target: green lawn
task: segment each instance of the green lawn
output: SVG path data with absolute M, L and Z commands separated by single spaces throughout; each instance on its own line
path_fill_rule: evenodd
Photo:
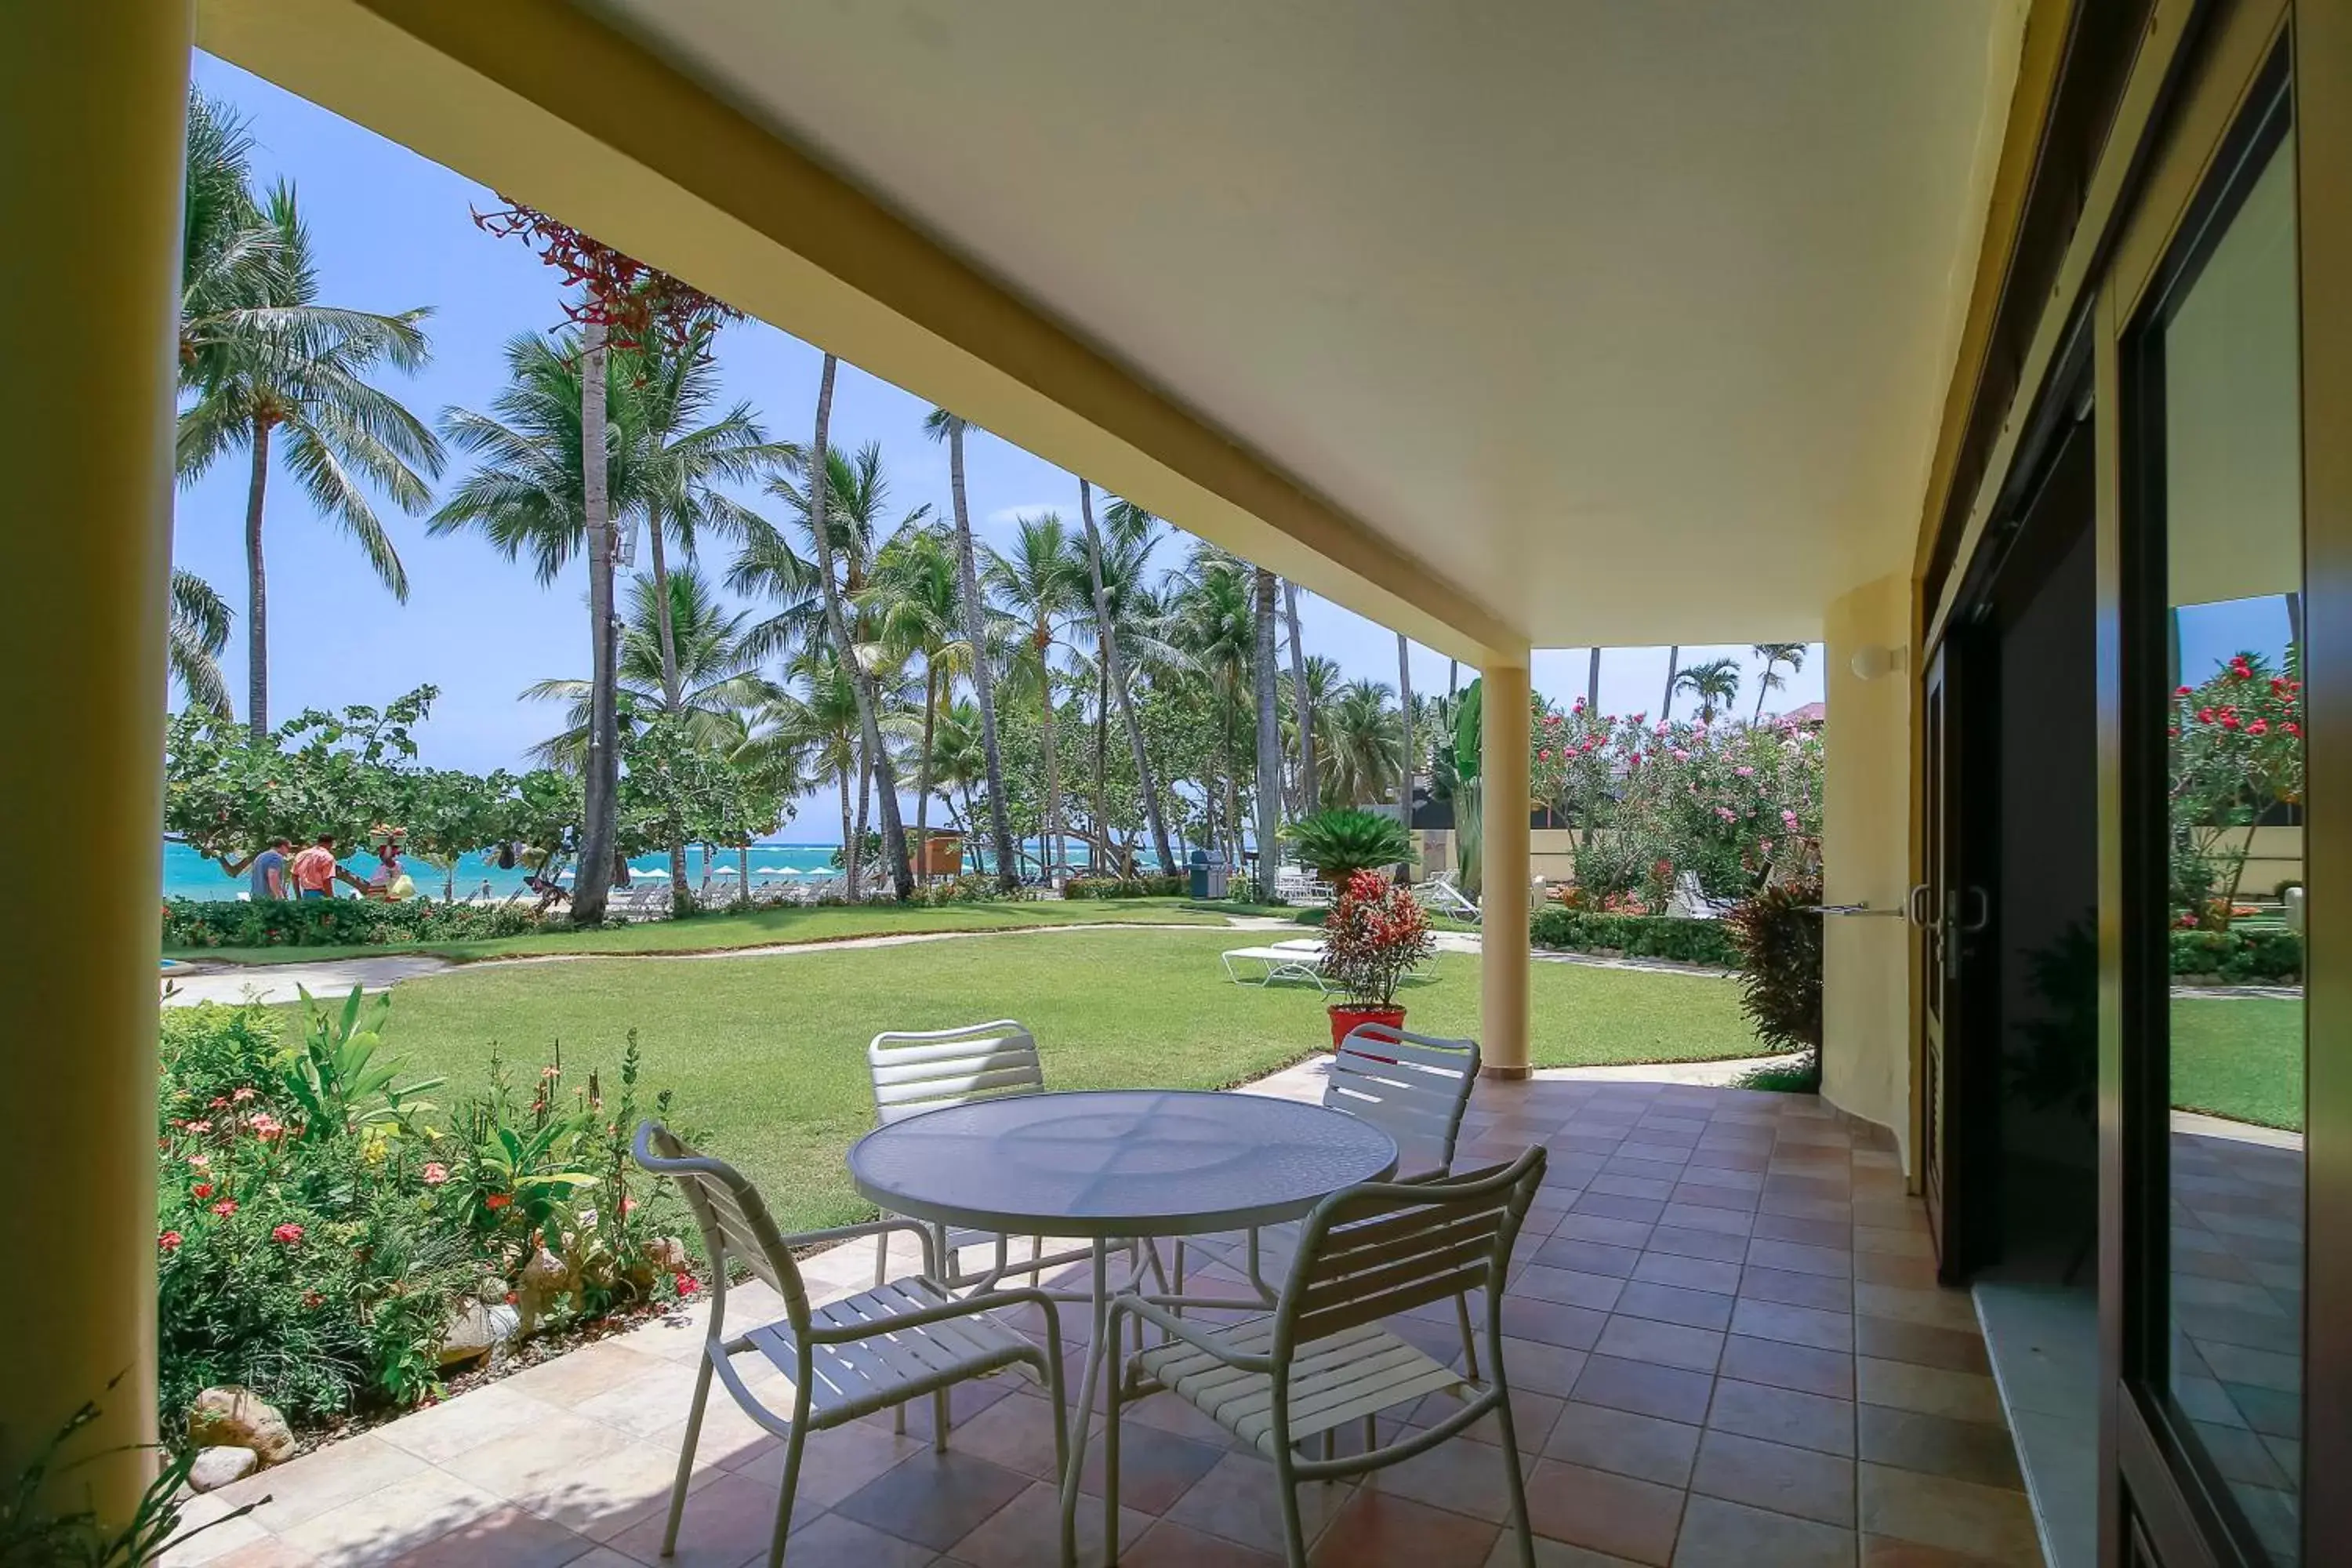
M 2174 1107 L 2299 1132 L 2304 1128 L 2305 1007 L 2300 1000 L 2261 997 L 2176 997 L 2172 999 L 2172 1100 Z
M 747 958 L 664 961 L 618 959 L 457 971 L 397 985 L 389 1037 L 412 1076 L 446 1073 L 457 1086 L 478 1082 L 492 1042 L 526 1074 L 560 1040 L 570 1082 L 616 1064 L 627 1030 L 638 1030 L 648 1086 L 677 1090 L 675 1116 L 754 1177 L 788 1228 L 845 1222 L 866 1212 L 845 1178 L 841 1153 L 872 1122 L 863 1047 L 882 1028 L 935 1028 L 1012 1016 L 1038 1033 L 1049 1082 L 1058 1088 L 1150 1085 L 1212 1088 L 1244 1082 L 1302 1057 L 1328 1037 L 1322 999 L 1310 989 L 1239 987 L 1224 981 L 1215 957 L 1234 933 L 1103 931 Z M 1534 966 L 1534 1058 L 1539 1066 L 1721 1058 L 1759 1053 L 1730 983 L 1712 978 L 1542 963 Z M 1477 1032 L 1477 960 L 1445 954 L 1406 995 L 1412 1026 L 1441 1035 Z
M 404 953 L 427 953 L 460 961 L 546 953 L 707 952 L 783 943 L 831 942 L 868 935 L 1010 929 L 1076 923 L 1117 922 L 1174 925 L 1223 925 L 1226 915 L 1291 914 L 1287 909 L 1161 899 L 1011 901 L 902 907 L 887 904 L 819 907 L 793 906 L 660 921 L 581 931 L 555 931 L 504 939 L 344 946 L 164 949 L 164 956 L 209 963 L 276 964 Z

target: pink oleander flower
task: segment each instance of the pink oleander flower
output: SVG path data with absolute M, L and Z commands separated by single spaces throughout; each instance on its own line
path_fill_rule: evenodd
M 437 1185 L 445 1184 L 448 1179 L 448 1173 L 445 1166 L 438 1163 L 428 1163 L 424 1166 L 421 1173 L 423 1182 L 429 1185 Z
M 225 1199 L 213 1205 L 210 1211 L 215 1215 L 224 1218 L 233 1216 L 239 1207 L 236 1201 L 229 1199 Z
M 294 1223 L 283 1223 L 272 1228 L 271 1237 L 276 1243 L 289 1247 L 300 1243 L 304 1234 L 304 1226 Z
M 257 1091 L 250 1087 L 240 1087 L 235 1090 L 231 1098 L 233 1101 L 239 1103 L 247 1102 L 256 1098 Z
M 168 1253 L 176 1251 L 183 1244 L 183 1234 L 176 1230 L 165 1230 L 158 1237 L 158 1245 L 161 1249 Z
M 1794 832 L 1800 827 L 1800 820 L 1795 811 L 1784 808 L 1780 815 L 1785 830 Z

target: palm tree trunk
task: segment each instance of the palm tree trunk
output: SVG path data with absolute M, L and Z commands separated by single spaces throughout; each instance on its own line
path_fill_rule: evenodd
M 263 542 L 264 508 L 271 425 L 257 418 L 253 426 L 251 465 L 246 523 L 246 542 L 248 574 L 248 726 L 253 741 L 262 742 L 268 735 L 267 660 L 267 588 Z
M 1049 635 L 1042 621 L 1032 635 L 1038 656 L 1042 727 L 1040 740 L 1045 792 L 1044 812 L 1041 823 L 1040 873 L 1050 885 L 1060 845 L 1060 823 L 1055 715 Z
M 1397 634 L 1402 716 L 1402 740 L 1401 775 L 1399 795 L 1402 813 L 1402 820 L 1409 840 L 1411 836 L 1415 761 L 1413 732 L 1413 703 L 1409 658 L 1410 643 L 1404 633 Z M 1411 881 L 1411 865 L 1409 860 L 1403 866 L 1404 880 Z
M 1256 830 L 1259 864 L 1259 899 L 1263 902 L 1272 903 L 1276 887 L 1281 807 L 1282 753 L 1277 713 L 1276 638 L 1276 593 L 1275 574 L 1261 567 L 1255 569 L 1255 679 L 1258 710 L 1256 719 Z
M 1093 799 L 1094 832 L 1097 839 L 1107 843 L 1109 827 L 1107 802 L 1107 757 L 1110 691 L 1108 658 L 1097 658 L 1097 708 L 1095 724 Z M 1099 860 L 1090 853 L 1089 870 L 1099 873 Z
M 827 436 L 838 360 L 829 353 L 824 359 L 814 436 L 809 453 L 809 508 L 828 626 L 838 653 L 850 668 L 866 751 L 878 789 L 885 855 L 897 897 L 903 901 L 912 891 L 905 837 L 897 802 L 895 771 L 882 744 L 878 722 L 878 700 L 871 673 L 865 668 L 849 637 L 840 586 L 834 578 L 832 545 L 825 513 L 827 499 Z
M 864 839 L 869 826 L 871 805 L 871 759 L 861 748 L 857 771 L 856 819 L 854 834 L 845 849 L 845 868 L 853 892 L 862 887 L 860 877 L 864 854 Z
M 677 715 L 681 710 L 682 688 L 677 660 L 661 517 L 658 509 L 649 509 L 648 526 L 650 562 L 655 592 L 662 679 L 667 712 Z M 674 837 L 667 847 L 674 909 L 677 908 L 685 889 L 685 847 L 682 840 Z
M 974 693 L 980 715 L 995 874 L 1001 889 L 1009 892 L 1018 886 L 1019 877 L 1007 804 L 992 693 L 993 679 L 987 653 L 985 607 L 978 584 L 975 549 L 968 506 L 965 472 L 963 424 L 958 419 L 949 425 L 951 496 L 957 541 L 959 584 L 965 634 L 972 651 Z
M 749 840 L 739 846 L 739 857 L 738 901 L 747 905 L 751 902 L 751 888 L 750 844 Z
M 583 523 L 587 547 L 593 652 L 592 683 L 583 795 L 584 818 L 572 906 L 574 923 L 591 925 L 602 922 L 612 877 L 618 768 L 616 639 L 613 543 L 608 495 L 606 331 L 603 323 L 592 318 L 583 323 L 581 342 Z
M 1778 659 L 1768 658 L 1759 680 L 1757 701 L 1750 723 L 1760 722 L 1761 710 L 1765 699 L 1769 692 Z
M 1458 660 L 1449 658 L 1448 700 L 1449 708 L 1458 695 Z
M 846 757 L 837 771 L 842 833 L 842 853 L 845 874 L 849 879 L 846 885 L 854 889 L 856 864 L 854 847 L 857 840 L 853 835 L 853 825 L 850 781 L 855 763 Z
M 1602 651 L 1598 646 L 1590 650 L 1588 671 L 1588 684 L 1586 697 L 1588 712 L 1596 717 L 1600 712 L 1598 698 Z
M 1307 680 L 1300 628 L 1296 584 L 1286 580 L 1283 585 L 1293 680 L 1295 717 L 1298 728 L 1299 790 L 1300 811 L 1310 814 L 1320 806 L 1320 795 L 1314 730 L 1315 710 Z
M 1661 721 L 1670 721 L 1676 679 L 1679 648 L 1678 645 L 1670 645 L 1664 691 L 1660 714 Z
M 1099 539 L 1091 507 L 1091 487 L 1081 479 L 1081 506 L 1097 627 L 1103 648 L 1102 658 L 1118 700 L 1136 766 L 1139 789 L 1163 876 L 1175 874 L 1177 868 L 1159 795 L 1153 781 L 1143 734 L 1111 624 L 1107 592 L 1101 566 Z
M 916 829 L 912 853 L 919 858 L 919 871 L 928 869 L 928 805 L 931 791 L 930 773 L 938 690 L 937 669 L 930 657 L 926 655 L 925 701 L 921 749 L 918 761 Z

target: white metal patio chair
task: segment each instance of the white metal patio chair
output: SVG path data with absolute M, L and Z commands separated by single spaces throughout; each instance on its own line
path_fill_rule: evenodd
M 1124 1401 L 1168 1389 L 1248 1444 L 1276 1467 L 1287 1563 L 1304 1568 L 1307 1559 L 1297 1496 L 1299 1483 L 1367 1472 L 1405 1460 L 1455 1436 L 1490 1413 L 1496 1416 L 1521 1568 L 1534 1568 L 1532 1540 L 1501 1342 L 1501 1293 L 1516 1237 L 1541 1181 L 1548 1152 L 1538 1144 L 1507 1164 L 1428 1183 L 1366 1183 L 1327 1197 L 1304 1221 L 1299 1248 L 1273 1313 L 1215 1328 L 1129 1293 L 1114 1300 L 1108 1332 L 1115 1345 L 1121 1313 L 1157 1324 L 1169 1338 L 1129 1358 L 1125 1373 L 1108 1378 L 1102 1476 L 1108 1563 L 1117 1559 L 1120 1412 Z M 1487 1379 L 1457 1373 L 1380 1326 L 1388 1317 L 1476 1289 L 1486 1290 Z M 1426 1430 L 1403 1429 L 1384 1447 L 1379 1442 L 1377 1415 L 1438 1393 L 1456 1394 L 1462 1406 Z M 1364 1451 L 1337 1458 L 1331 1439 L 1339 1428 L 1361 1419 Z M 1305 1458 L 1298 1446 L 1322 1436 L 1322 1457 Z M 1065 1494 L 1066 1534 L 1076 1510 L 1076 1490 Z
M 1040 1092 L 1045 1085 L 1034 1035 L 1016 1020 L 1002 1019 L 948 1030 L 881 1033 L 869 1043 L 868 1058 L 878 1125 L 888 1125 L 913 1115 L 986 1099 Z M 1038 1278 L 1044 1270 L 1087 1261 L 1092 1254 L 1084 1247 L 1047 1256 L 1041 1237 L 1032 1237 L 1027 1258 L 1013 1258 L 1009 1236 L 933 1225 L 928 1228 L 941 1256 L 942 1281 L 958 1289 L 987 1285 L 1004 1276 Z M 960 1259 L 964 1247 L 993 1244 L 994 1268 L 979 1274 L 965 1274 Z M 876 1278 L 879 1285 L 887 1268 L 887 1237 L 877 1237 Z
M 936 1279 L 936 1256 L 929 1234 L 912 1221 L 891 1218 L 798 1235 L 780 1235 L 755 1188 L 730 1165 L 689 1148 L 658 1122 L 646 1121 L 636 1130 L 633 1152 L 640 1166 L 676 1181 L 697 1218 L 709 1261 L 709 1317 L 664 1534 L 662 1555 L 674 1553 L 711 1382 L 720 1380 L 748 1418 L 785 1442 L 784 1464 L 768 1563 L 782 1568 L 806 1436 L 929 1394 L 936 1405 L 935 1448 L 945 1451 L 949 1428 L 948 1390 L 954 1384 L 1017 1365 L 1029 1367 L 1047 1387 L 1054 1407 L 1057 1468 L 1066 1464 L 1067 1428 L 1057 1310 L 1049 1295 L 1034 1288 L 1002 1290 L 984 1299 L 959 1300 Z M 923 1244 L 925 1271 L 819 1309 L 811 1307 L 792 1249 L 895 1230 L 912 1230 Z M 785 1319 L 730 1337 L 725 1329 L 729 1259 L 737 1258 L 784 1299 Z M 747 1385 L 733 1359 L 756 1352 L 792 1381 L 790 1416 L 772 1409 Z M 991 1307 L 1032 1304 L 1043 1313 L 1048 1342 L 1044 1348 L 987 1315 Z M 1059 1552 L 1066 1568 L 1075 1561 L 1072 1534 L 1066 1526 Z
M 1462 1121 L 1477 1077 L 1481 1055 L 1477 1041 L 1412 1034 L 1374 1022 L 1352 1029 L 1331 1059 L 1321 1104 L 1367 1120 L 1390 1133 L 1399 1146 L 1398 1183 L 1420 1183 L 1442 1178 L 1451 1171 Z M 1280 1247 L 1296 1243 L 1297 1226 L 1285 1226 L 1246 1235 L 1247 1258 L 1237 1266 L 1229 1247 L 1196 1237 L 1177 1240 L 1172 1287 L 1182 1293 L 1188 1246 L 1233 1266 L 1244 1267 L 1253 1283 L 1261 1278 L 1260 1254 L 1268 1235 Z M 1476 1350 L 1466 1295 L 1457 1300 L 1457 1317 L 1468 1373 L 1477 1376 Z
M 1457 872 L 1447 870 L 1412 885 L 1412 895 L 1425 911 L 1473 923 L 1481 922 L 1480 905 L 1462 891 L 1456 882 Z

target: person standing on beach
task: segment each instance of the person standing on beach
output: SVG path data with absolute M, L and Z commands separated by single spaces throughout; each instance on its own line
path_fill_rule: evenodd
M 285 900 L 289 895 L 287 885 L 287 867 L 292 848 L 290 840 L 282 837 L 275 840 L 254 859 L 251 868 L 250 897 L 255 901 Z
M 320 834 L 314 844 L 303 849 L 292 861 L 291 871 L 299 897 L 303 900 L 332 898 L 334 881 L 340 879 L 351 885 L 364 897 L 368 886 L 340 865 L 335 853 L 333 834 Z

